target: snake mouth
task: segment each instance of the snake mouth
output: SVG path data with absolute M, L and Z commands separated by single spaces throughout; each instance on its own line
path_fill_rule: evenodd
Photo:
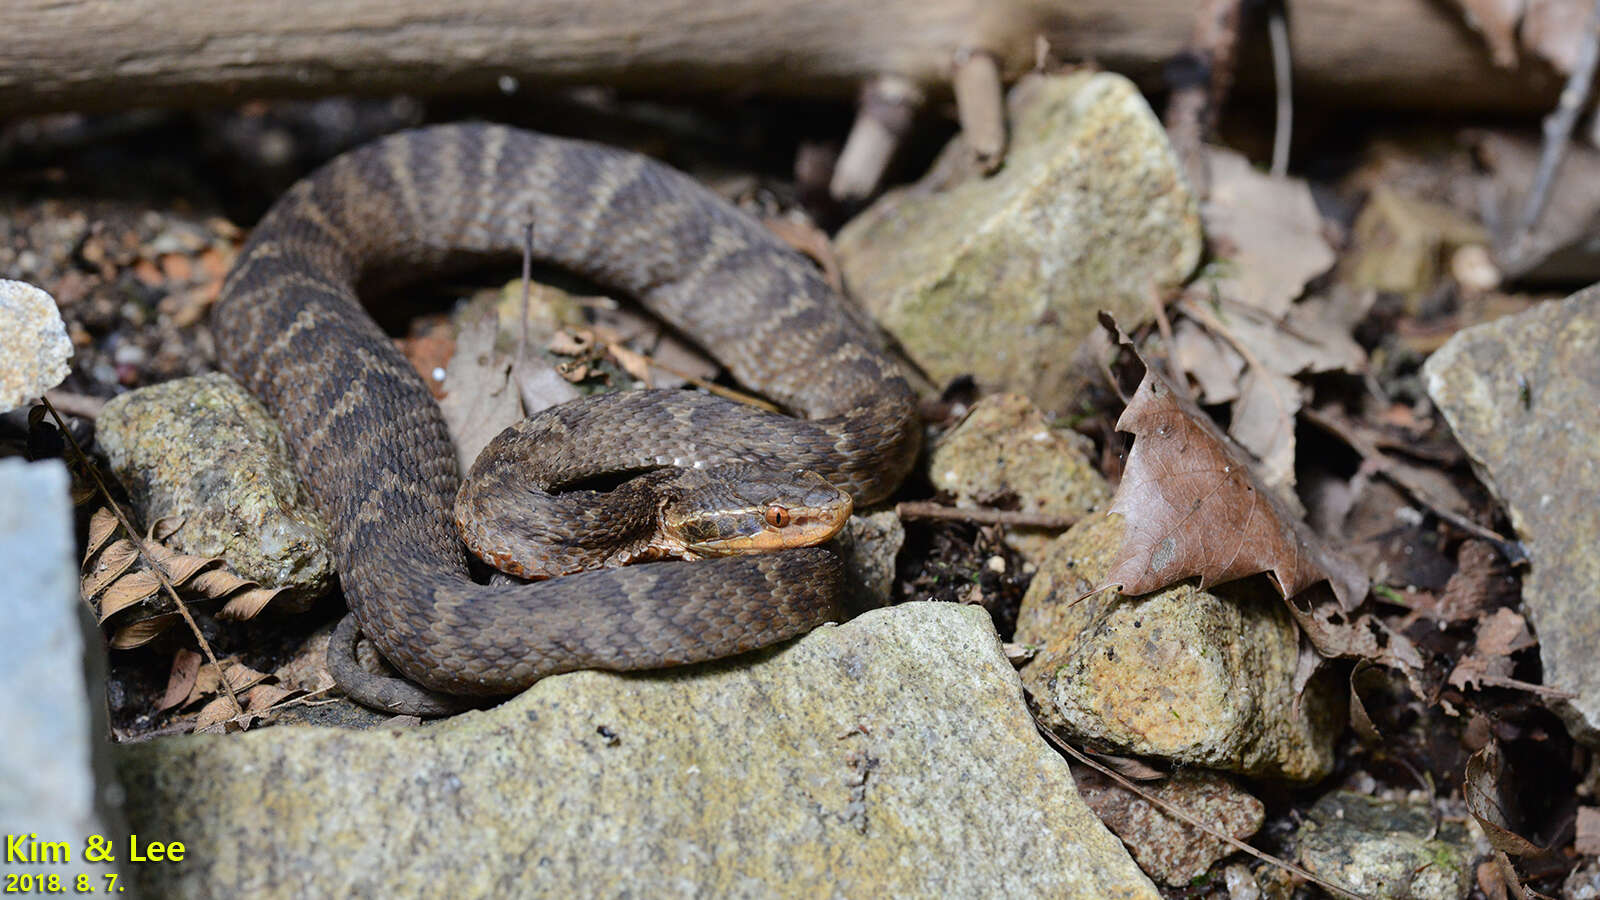
M 841 531 L 853 512 L 853 503 L 848 495 L 841 493 L 839 501 L 823 506 L 781 507 L 761 507 L 747 511 L 745 518 L 761 522 L 757 528 L 686 543 L 686 547 L 691 553 L 702 556 L 722 556 L 770 552 L 820 545 L 833 538 Z M 774 515 L 774 509 L 781 509 L 782 517 Z

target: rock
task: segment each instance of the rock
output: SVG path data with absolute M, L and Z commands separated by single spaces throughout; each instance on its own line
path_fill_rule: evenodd
M 922 183 L 887 194 L 841 230 L 836 247 L 849 288 L 937 383 L 970 373 L 984 390 L 1024 393 L 1049 412 L 1066 412 L 1076 393 L 1069 363 L 1073 347 L 1097 328 L 1096 314 L 1104 308 L 1126 325 L 1146 317 L 1152 297 L 1184 280 L 1200 259 L 1199 213 L 1158 120 L 1132 83 L 1108 72 L 1024 77 L 1007 100 L 1013 139 L 1002 171 L 980 178 L 961 139 L 951 142 Z
M 60 384 L 69 372 L 67 360 L 73 355 L 73 347 L 54 300 L 48 293 L 27 283 L 0 279 L 0 413 L 19 408 Z
M 1600 503 L 1600 405 L 1600 289 L 1597 285 L 1559 302 L 1542 303 L 1528 311 L 1459 332 L 1427 361 L 1422 370 L 1428 391 L 1488 486 L 1506 508 L 1519 537 L 1528 547 L 1532 565 L 1521 587 L 1523 603 L 1540 644 L 1545 684 L 1578 694 L 1577 698 L 1552 704 L 1578 740 L 1600 747 L 1600 668 L 1592 663 L 1600 654 L 1600 607 L 1592 601 L 1600 579 Z
M 0 733 L 5 734 L 6 750 L 0 754 L 0 834 L 38 836 L 30 840 L 68 843 L 76 864 L 87 835 L 110 835 L 121 788 L 95 774 L 110 772 L 104 737 L 107 731 L 102 642 L 78 597 L 75 535 L 67 469 L 58 461 L 29 464 L 17 459 L 0 460 L 0 617 L 7 626 L 7 650 L 0 654 Z M 5 874 L 58 875 L 70 892 L 72 880 L 60 864 L 32 864 L 6 859 Z M 94 882 L 104 885 L 99 876 L 113 867 L 95 866 Z
M 954 496 L 958 507 L 996 506 L 1075 519 L 1109 506 L 1112 490 L 1092 465 L 1073 431 L 1052 428 L 1028 398 L 1015 394 L 1000 394 L 979 399 L 964 419 L 944 436 L 931 453 L 928 472 L 933 486 Z M 1038 529 L 1007 528 L 1006 540 L 1030 561 L 1038 563 L 1055 535 Z
M 273 602 L 288 610 L 307 604 L 331 587 L 334 569 L 327 530 L 296 474 L 280 429 L 258 402 L 227 375 L 215 374 L 180 379 L 126 393 L 108 402 L 97 422 L 97 439 L 119 479 L 128 490 L 144 523 L 175 516 L 183 524 L 167 543 L 188 554 L 224 557 L 233 571 L 264 586 L 288 589 Z
M 1572 871 L 1563 882 L 1561 897 L 1565 900 L 1600 900 L 1600 860 L 1590 858 Z
M 861 610 L 885 606 L 890 602 L 898 554 L 904 543 L 905 532 L 899 516 L 891 509 L 864 513 L 858 512 L 849 519 L 841 536 L 847 566 L 853 583 L 859 587 L 857 606 Z
M 1375 188 L 1355 223 L 1352 235 L 1352 251 L 1343 264 L 1349 285 L 1406 295 L 1409 312 L 1415 313 L 1423 294 L 1437 285 L 1441 271 L 1456 249 L 1465 246 L 1487 246 L 1490 237 L 1482 227 L 1447 206 L 1407 197 L 1383 184 Z
M 1308 870 L 1365 897 L 1387 900 L 1454 900 L 1468 896 L 1475 854 L 1466 828 L 1456 821 L 1437 821 L 1428 805 L 1388 801 L 1346 791 L 1336 791 L 1325 796 L 1312 807 L 1296 838 L 1300 864 Z
M 1015 640 L 1040 646 L 1037 656 L 1022 669 L 1022 680 L 1038 704 L 1041 721 L 1066 738 L 1121 752 L 1259 776 L 1306 781 L 1325 776 L 1333 764 L 1333 741 L 1344 725 L 1343 694 L 1329 672 L 1313 679 L 1297 706 L 1293 681 L 1298 657 L 1298 632 L 1282 601 L 1260 576 L 1202 592 L 1192 579 L 1136 599 L 1109 590 L 1078 601 L 1103 578 L 1123 533 L 1121 516 L 1095 515 L 1078 523 L 1055 542 L 1021 603 Z
M 144 866 L 134 873 L 149 896 L 220 896 L 269 885 L 277 895 L 420 895 L 447 885 L 450 896 L 550 895 L 659 896 L 814 894 L 835 896 L 1016 894 L 1095 898 L 1158 897 L 1154 887 L 1078 797 L 1065 762 L 1039 738 L 985 612 L 952 604 L 912 603 L 869 613 L 841 627 L 824 627 L 793 643 L 736 660 L 649 674 L 582 672 L 550 677 L 497 709 L 457 717 L 430 727 L 353 732 L 319 728 L 273 729 L 224 737 L 192 736 L 117 747 L 139 834 L 183 836 L 190 860 L 181 866 Z
M 1235 852 L 1233 847 L 1162 813 L 1158 808 L 1090 768 L 1073 769 L 1080 795 L 1101 820 L 1123 841 L 1146 874 L 1170 886 L 1183 887 L 1207 873 L 1213 863 Z M 1139 785 L 1145 791 L 1242 841 L 1259 830 L 1264 820 L 1264 804 L 1222 775 L 1192 770 L 1178 773 L 1164 781 Z

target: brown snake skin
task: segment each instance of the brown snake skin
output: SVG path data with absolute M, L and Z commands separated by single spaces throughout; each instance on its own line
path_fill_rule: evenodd
M 333 529 L 336 561 L 352 616 L 389 662 L 414 683 L 448 695 L 488 696 L 514 693 L 546 675 L 582 668 L 645 669 L 713 659 L 769 645 L 840 617 L 843 563 L 827 548 L 586 572 L 528 585 L 484 585 L 473 582 L 451 512 L 460 477 L 441 413 L 418 374 L 362 308 L 356 296 L 487 259 L 519 257 L 531 216 L 533 256 L 635 297 L 666 322 L 699 343 L 743 382 L 801 417 L 777 416 L 690 391 L 634 391 L 566 404 L 518 428 L 547 475 L 580 464 L 585 471 L 740 461 L 814 469 L 865 505 L 888 495 L 911 467 L 921 442 L 913 394 L 861 316 L 828 288 L 814 268 L 756 222 L 681 173 L 637 154 L 490 125 L 449 125 L 404 132 L 339 157 L 292 188 L 258 224 L 226 281 L 211 321 L 223 366 L 259 398 L 282 425 L 301 475 Z M 396 711 L 443 712 L 446 702 L 396 679 L 391 686 L 345 685 L 356 700 Z M 347 617 L 334 644 L 354 640 L 354 623 Z

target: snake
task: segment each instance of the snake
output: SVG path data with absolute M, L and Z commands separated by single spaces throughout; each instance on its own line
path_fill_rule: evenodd
M 329 668 L 347 696 L 372 708 L 423 715 L 457 711 L 459 703 L 516 694 L 546 676 L 582 669 L 632 671 L 715 660 L 775 644 L 842 617 L 849 576 L 836 548 L 756 539 L 769 552 L 590 569 L 528 583 L 483 583 L 456 522 L 458 491 L 464 508 L 515 510 L 529 492 L 563 488 L 604 473 L 646 476 L 668 469 L 708 472 L 728 466 L 815 474 L 861 506 L 887 499 L 913 466 L 922 441 L 914 391 L 868 315 L 826 282 L 820 270 L 751 216 L 668 164 L 623 149 L 487 123 L 456 123 L 398 132 L 334 158 L 287 190 L 258 221 L 230 269 L 209 319 L 221 367 L 257 398 L 281 428 L 298 475 L 327 523 L 347 612 L 329 645 Z M 558 404 L 498 435 L 472 468 L 486 470 L 484 490 L 468 497 L 441 409 L 421 376 L 364 306 L 418 280 L 525 255 L 632 298 L 718 361 L 737 382 L 773 401 L 779 414 L 691 389 L 626 390 Z M 357 670 L 339 650 L 364 634 L 401 678 L 382 678 Z M 502 535 L 484 532 L 476 546 L 491 557 L 503 549 Z M 647 549 L 612 554 L 633 561 L 653 558 Z

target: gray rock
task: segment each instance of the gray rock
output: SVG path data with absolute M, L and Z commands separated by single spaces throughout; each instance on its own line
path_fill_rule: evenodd
M 971 373 L 987 391 L 1007 390 L 1025 394 L 1049 412 L 1065 412 L 1073 399 L 1072 348 L 1097 328 L 1096 313 L 1105 308 L 1126 325 L 1146 316 L 1151 296 L 1183 281 L 1198 262 L 1201 244 L 1200 217 L 1158 120 L 1132 83 L 1115 74 L 1077 74 L 1025 77 L 1010 94 L 1008 108 L 1014 132 L 1003 170 L 982 178 L 969 163 L 970 151 L 959 139 L 951 143 L 922 183 L 887 194 L 841 230 L 836 248 L 850 288 L 936 382 Z
M 547 678 L 505 705 L 424 728 L 354 732 L 317 728 L 275 729 L 224 737 L 193 736 L 118 747 L 138 832 L 184 836 L 190 863 L 138 868 L 139 886 L 152 896 L 450 895 L 455 896 L 976 896 L 1157 897 L 1154 887 L 1078 797 L 1066 765 L 1039 737 L 985 612 L 951 604 L 916 603 L 872 612 L 846 625 L 824 628 L 781 648 L 730 661 L 655 674 L 575 673 Z
M 60 384 L 67 376 L 69 369 L 67 361 L 73 354 L 73 347 L 53 298 L 43 290 L 23 282 L 0 279 L 0 413 L 19 408 Z
M 1592 601 L 1600 585 L 1600 468 L 1600 289 L 1597 285 L 1559 302 L 1547 302 L 1520 314 L 1463 330 L 1432 356 L 1422 368 L 1428 391 L 1488 486 L 1503 503 L 1520 538 L 1526 543 L 1533 563 L 1523 583 L 1523 602 L 1540 643 L 1545 683 L 1578 694 L 1576 699 L 1553 704 L 1577 739 L 1600 747 L 1600 640 L 1600 606 Z
M 106 752 L 103 644 L 78 597 L 76 555 L 68 472 L 58 461 L 29 464 L 17 459 L 0 460 L 0 619 L 7 624 L 7 650 L 0 654 L 0 734 L 5 736 L 5 752 L 0 753 L 0 835 L 37 835 L 30 840 L 67 843 L 73 866 L 6 862 L 6 874 L 57 875 L 70 894 L 75 873 L 89 870 L 96 888 L 105 886 L 100 875 L 116 870 L 103 864 L 83 866 L 82 850 L 89 835 L 111 836 L 121 789 L 98 775 L 111 772 Z
M 1385 900 L 1455 900 L 1469 895 L 1475 852 L 1465 826 L 1452 820 L 1437 821 L 1428 805 L 1383 800 L 1351 792 L 1337 790 L 1316 802 L 1296 837 L 1301 866 L 1360 895 Z
M 984 397 L 939 442 L 931 454 L 928 470 L 933 486 L 954 496 L 957 507 L 994 506 L 1075 519 L 1110 505 L 1111 489 L 1091 464 L 1077 434 L 1068 430 L 1053 428 L 1027 398 L 1012 393 Z M 1039 563 L 1055 535 L 1042 529 L 1006 528 L 1006 541 L 1032 562 Z
M 899 516 L 891 509 L 863 513 L 859 511 L 849 519 L 841 536 L 841 541 L 852 582 L 859 587 L 857 602 L 859 611 L 884 606 L 890 602 L 898 554 L 904 543 L 905 532 Z
M 1129 849 L 1146 874 L 1170 886 L 1181 887 L 1206 874 L 1213 863 L 1235 852 L 1232 846 L 1164 814 L 1160 809 L 1091 769 L 1074 769 L 1075 780 L 1085 801 Z M 1192 770 L 1180 772 L 1161 782 L 1141 784 L 1141 789 L 1241 841 L 1253 835 L 1264 822 L 1264 804 L 1223 775 Z
M 183 524 L 167 543 L 188 554 L 224 557 L 233 571 L 266 587 L 287 588 L 274 602 L 286 610 L 305 605 L 331 587 L 334 571 L 327 529 L 299 480 L 278 425 L 258 402 L 227 375 L 215 374 L 175 380 L 123 394 L 107 404 L 97 421 L 97 440 L 146 524 L 173 516 Z
M 1096 515 L 1081 521 L 1057 540 L 1022 601 L 1015 640 L 1041 648 L 1020 674 L 1039 707 L 1041 721 L 1067 738 L 1122 752 L 1254 775 L 1308 781 L 1327 775 L 1334 761 L 1333 743 L 1344 723 L 1343 695 L 1329 673 L 1313 679 L 1297 705 L 1293 683 L 1298 655 L 1298 632 L 1282 601 L 1260 577 L 1202 591 L 1190 580 L 1136 599 L 1110 591 L 1079 599 L 1105 576 L 1122 535 L 1121 516 Z

